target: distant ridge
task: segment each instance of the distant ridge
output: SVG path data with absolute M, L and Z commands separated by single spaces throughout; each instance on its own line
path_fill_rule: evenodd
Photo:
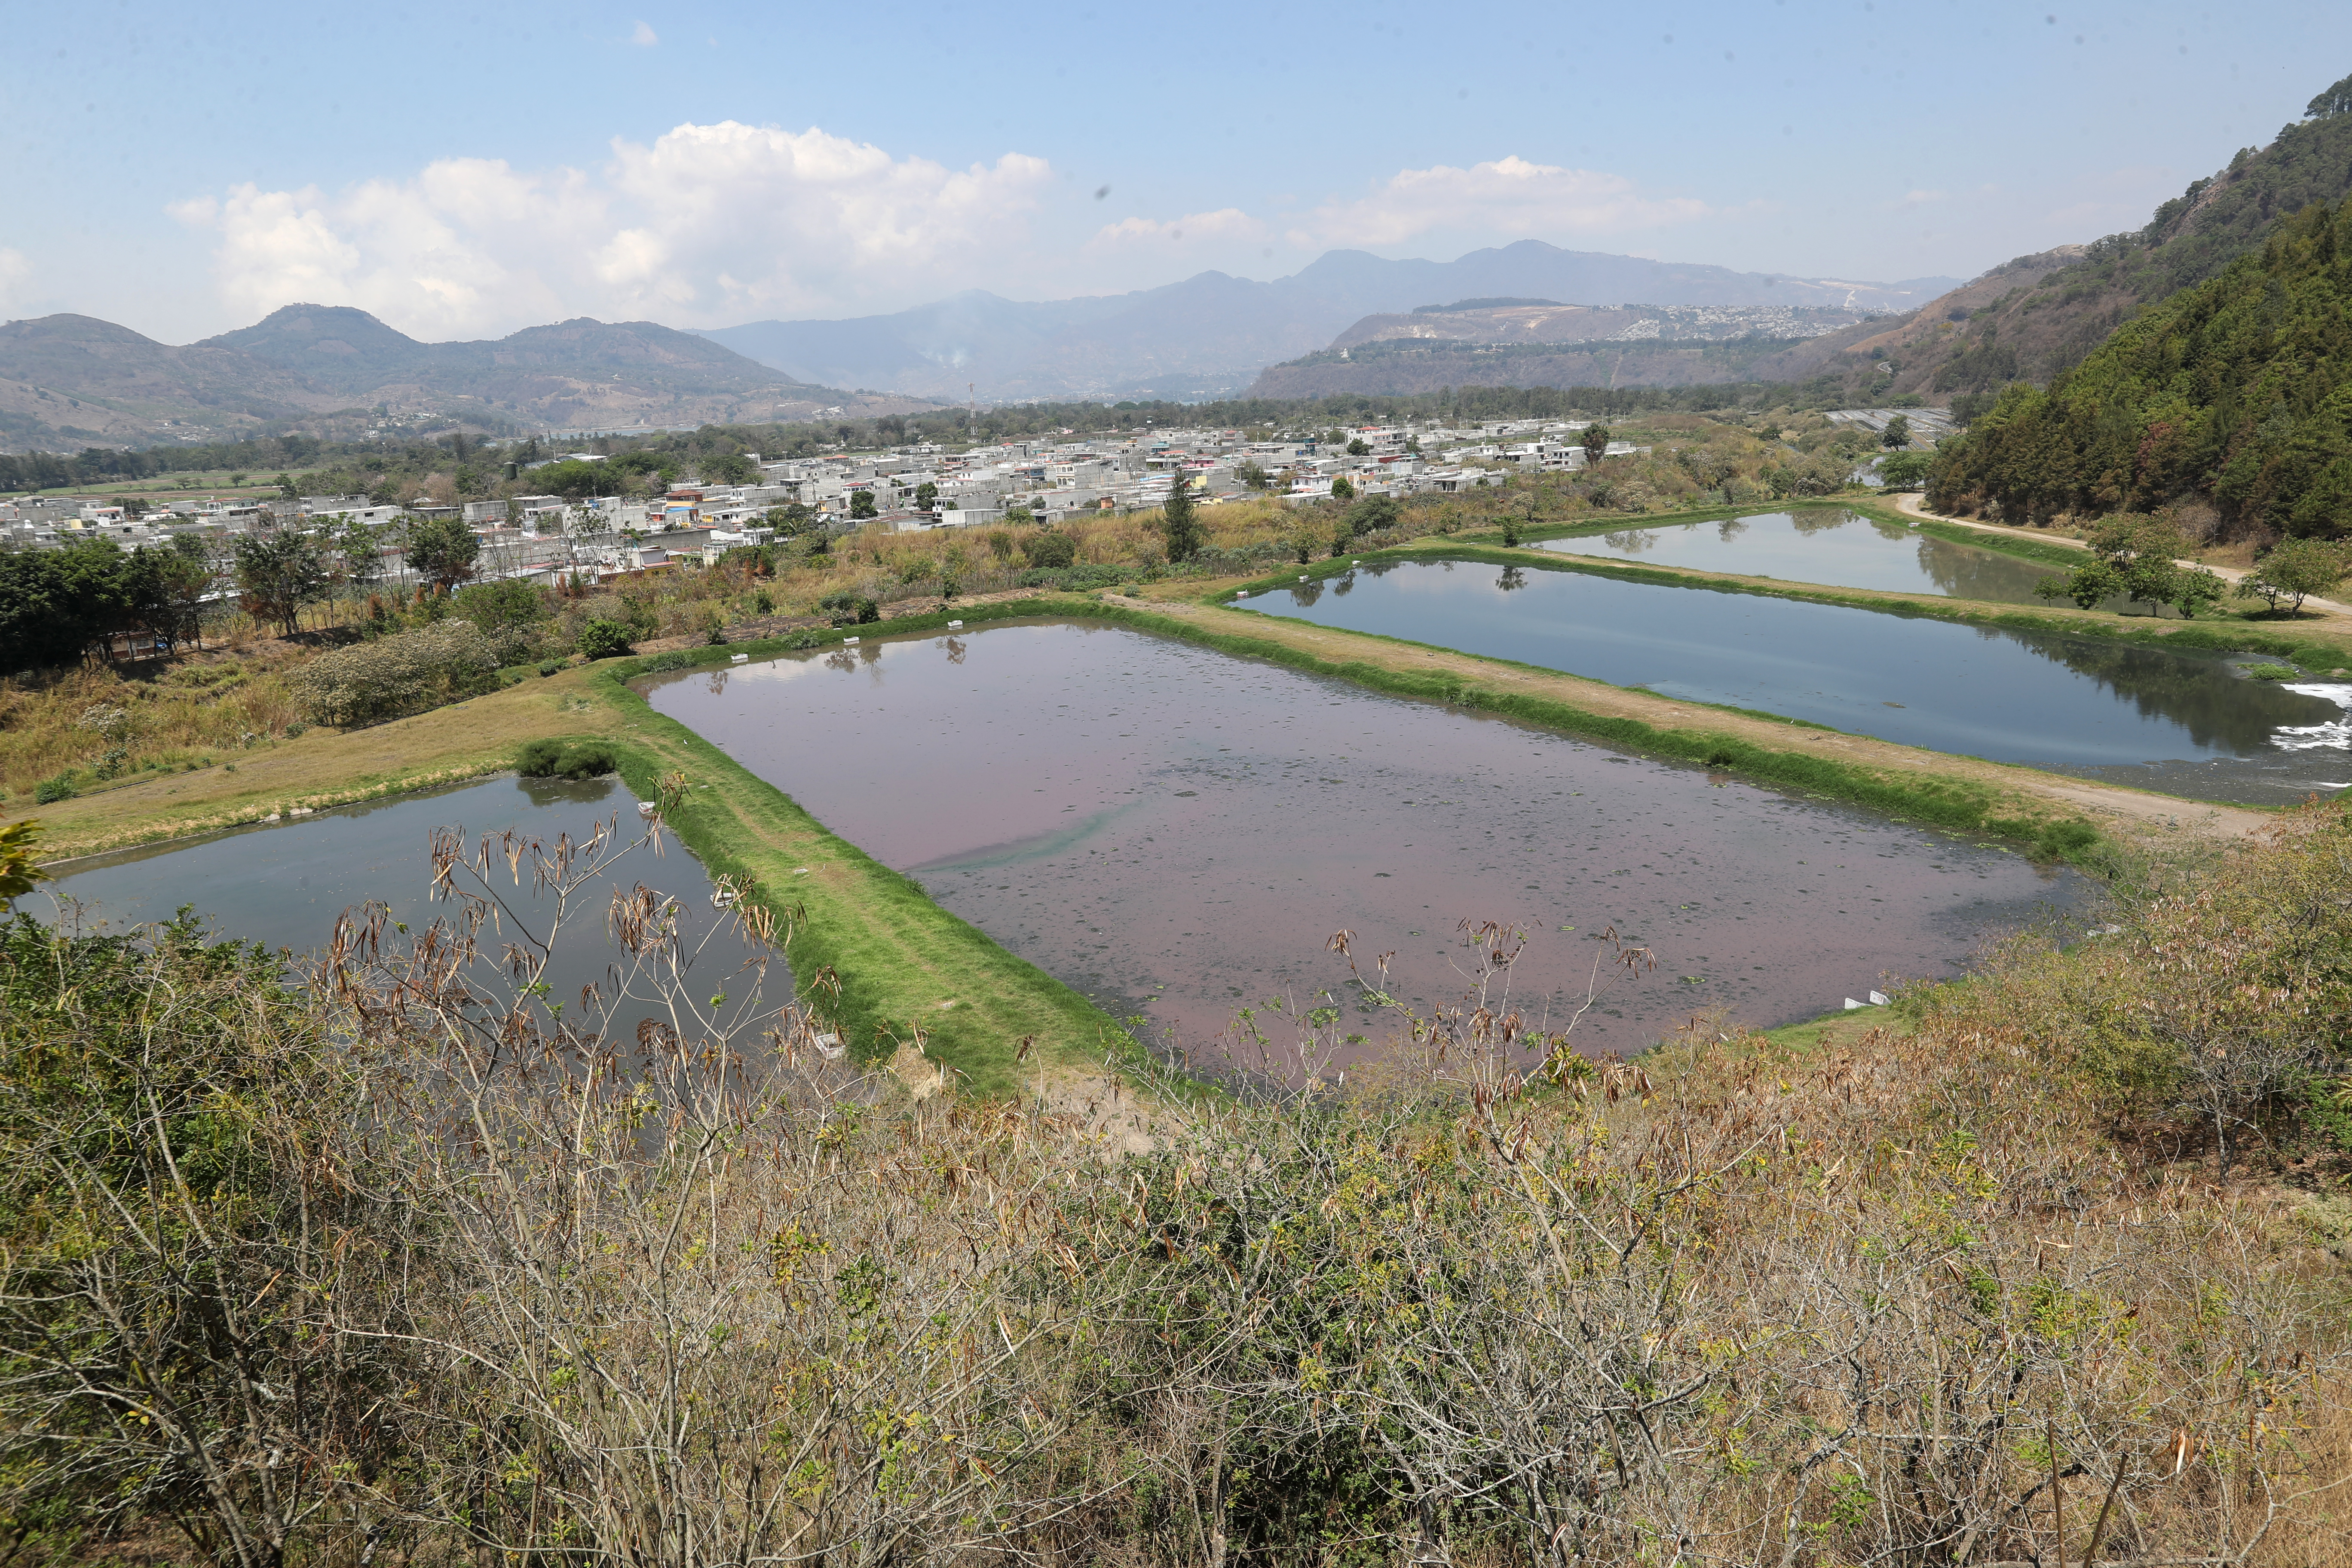
M 216 440 L 293 429 L 345 438 L 426 418 L 490 429 L 590 427 L 805 419 L 836 407 L 860 416 L 901 411 L 919 404 L 857 395 L 790 379 L 707 338 L 645 321 L 607 323 L 586 318 L 525 329 L 497 341 L 422 343 L 357 308 L 296 304 L 278 310 L 257 324 L 181 348 L 163 344 L 127 329 L 86 316 L 58 315 L 0 325 L 0 446 L 17 450 Z
M 1542 299 L 1507 298 L 1482 298 L 1459 300 L 1447 304 L 1433 304 L 1414 307 L 1412 313 L 1417 315 L 1450 313 L 1504 307 L 1548 307 L 1563 305 L 1564 301 Z
M 955 399 L 972 394 L 999 400 L 1220 395 L 1239 393 L 1266 365 L 1318 351 L 1355 321 L 1380 312 L 1412 313 L 1428 300 L 1456 300 L 1461 309 L 1496 300 L 1612 303 L 1634 299 L 1666 305 L 1844 307 L 1909 311 L 1956 283 L 1943 277 L 1880 283 L 1808 279 L 1563 249 L 1532 239 L 1444 261 L 1383 259 L 1360 251 L 1330 251 L 1291 277 L 1262 283 L 1210 271 L 1165 287 L 1119 295 L 1024 303 L 975 290 L 900 312 L 840 321 L 758 321 L 701 334 L 797 379 Z

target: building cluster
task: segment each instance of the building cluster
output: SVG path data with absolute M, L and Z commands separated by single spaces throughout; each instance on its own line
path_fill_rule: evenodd
M 292 528 L 331 535 L 334 552 L 344 554 L 364 539 L 379 558 L 375 579 L 397 586 L 408 579 L 397 522 L 455 518 L 482 541 L 477 574 L 488 579 L 604 578 L 720 557 L 730 549 L 771 542 L 781 528 L 875 526 L 905 531 L 991 524 L 1023 516 L 1049 526 L 1079 516 L 1160 508 L 1180 484 L 1204 505 L 1265 497 L 1303 503 L 1340 494 L 1403 496 L 1474 489 L 1504 471 L 1563 472 L 1584 466 L 1581 423 L 1532 420 L 1454 428 L 1437 425 L 1355 427 L 1320 437 L 1251 441 L 1240 429 L 1160 429 L 1139 436 L 1090 439 L 1037 438 L 951 451 L 933 444 L 772 461 L 751 455 L 758 479 L 740 485 L 682 484 L 656 496 L 605 495 L 577 501 L 535 493 L 449 504 L 374 505 L 365 496 L 179 500 L 133 517 L 121 506 L 64 497 L 0 501 L 0 548 L 42 550 L 102 538 L 125 548 L 168 544 L 190 533 L 221 548 L 246 532 Z M 1612 441 L 1611 454 L 1636 450 Z
M 1250 441 L 1241 429 L 1164 429 L 1132 437 L 1088 440 L 1030 439 L 950 453 L 933 445 L 761 464 L 760 484 L 724 495 L 726 503 L 758 512 L 772 505 L 798 503 L 821 522 L 838 522 L 866 514 L 905 530 L 998 522 L 1017 510 L 1047 525 L 1081 514 L 1157 509 L 1180 482 L 1206 503 L 1234 501 L 1269 492 L 1297 501 L 1330 496 L 1342 479 L 1353 493 L 1410 494 L 1472 488 L 1497 469 L 1566 471 L 1582 467 L 1581 423 L 1524 420 L 1458 429 L 1437 426 L 1367 426 L 1340 431 L 1338 443 L 1319 438 Z M 1627 443 L 1611 443 L 1612 454 L 1635 450 Z

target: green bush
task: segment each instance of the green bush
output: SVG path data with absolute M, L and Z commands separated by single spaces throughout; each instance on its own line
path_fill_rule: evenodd
M 2265 662 L 2246 667 L 2246 677 L 2254 679 L 2271 681 L 2278 681 L 2300 679 L 2300 672 L 2287 666 Z
M 1076 563 L 1076 542 L 1068 534 L 1048 529 L 1030 537 L 1023 545 L 1024 555 L 1033 567 L 1047 570 L 1067 569 Z
M 551 677 L 564 668 L 564 661 L 560 658 L 551 658 L 541 660 L 536 667 L 538 674 L 543 678 Z
M 829 615 L 832 626 L 840 626 L 877 623 L 880 618 L 878 607 L 873 600 L 847 592 L 841 592 L 824 596 L 819 603 L 819 608 Z
M 606 618 L 589 621 L 580 634 L 578 647 L 583 656 L 592 660 L 625 656 L 632 652 L 632 639 L 630 626 Z
M 613 747 L 602 742 L 578 742 L 568 745 L 560 742 L 545 739 L 527 742 L 517 754 L 517 772 L 527 777 L 562 777 L 581 781 L 617 771 L 617 756 Z
M 35 788 L 35 799 L 37 804 L 50 804 L 73 797 L 79 794 L 79 788 L 72 773 L 68 772 L 39 781 Z
M 1402 520 L 1402 508 L 1391 495 L 1381 494 L 1366 498 L 1349 508 L 1345 514 L 1347 527 L 1353 538 L 1366 534 L 1393 528 Z
M 542 739 L 527 742 L 520 749 L 517 758 L 517 771 L 526 776 L 542 777 L 555 774 L 563 749 L 561 742 Z
M 293 673 L 289 683 L 313 721 L 348 725 L 376 722 L 496 688 L 499 663 L 490 644 L 469 621 L 456 619 L 328 652 Z
M 1933 461 L 1933 454 L 1922 451 L 1906 450 L 1893 453 L 1883 459 L 1879 467 L 1880 479 L 1885 489 L 1899 490 L 1916 489 L 1925 482 Z
M 793 633 L 782 639 L 784 647 L 795 650 L 812 649 L 823 645 L 825 639 L 813 629 L 803 629 Z
M 547 597 L 530 583 L 509 579 L 493 583 L 471 584 L 457 591 L 450 600 L 457 615 L 474 623 L 490 642 L 502 665 L 520 664 L 531 654 L 539 623 L 548 616 Z
M 691 667 L 695 661 L 692 654 L 685 650 L 671 650 L 646 658 L 638 668 L 644 672 L 665 672 Z

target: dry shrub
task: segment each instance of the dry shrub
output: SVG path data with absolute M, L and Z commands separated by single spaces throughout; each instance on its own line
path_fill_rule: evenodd
M 2201 548 L 2220 542 L 2223 534 L 2224 521 L 2219 510 L 2202 497 L 2189 497 L 2176 502 L 2159 513 L 2184 537 L 2192 548 Z
M 2121 1102 L 2158 1116 L 2042 1015 L 2077 1005 L 2063 985 L 2005 1002 L 1990 981 L 1921 1009 L 1919 1031 L 1801 1056 L 1701 1021 L 1640 1062 L 1586 1061 L 1568 1032 L 1533 1033 L 1509 995 L 1517 933 L 1479 926 L 1469 995 L 1416 1016 L 1363 980 L 1359 996 L 1396 1027 L 1384 1071 L 1332 1071 L 1351 1014 L 1310 1011 L 1230 1097 L 1164 1096 L 1156 1149 L 1122 1156 L 1032 1106 L 917 1100 L 842 1055 L 827 988 L 782 1011 L 762 1001 L 759 973 L 698 971 L 667 898 L 641 887 L 598 910 L 577 901 L 621 846 L 442 838 L 435 868 L 454 918 L 404 936 L 373 911 L 343 924 L 312 994 L 349 1076 L 281 1147 L 331 1180 L 334 1238 L 238 1264 L 236 1298 L 286 1301 L 271 1353 L 305 1369 L 311 1427 L 257 1399 L 207 1428 L 241 1479 L 191 1501 L 216 1537 L 277 1535 L 306 1560 L 394 1542 L 414 1558 L 564 1556 L 688 1567 L 819 1561 L 1620 1564 L 2050 1561 L 2063 1508 L 2068 1559 L 2105 1561 L 2321 1562 L 2336 1547 L 2347 1342 L 2346 1277 L 2268 1204 L 2113 1136 Z M 2315 821 L 2237 867 L 2251 898 L 2324 886 L 2331 826 Z M 556 1012 L 542 985 L 566 924 L 601 919 L 618 952 L 607 979 Z M 2151 973 L 2191 912 L 2180 889 L 2147 900 Z M 9 1409 L 6 1476 L 38 1479 L 41 1435 Z M 749 941 L 789 941 L 748 885 L 727 883 Z M 1639 973 L 1646 955 L 1599 947 L 1593 996 Z M 303 1458 L 272 1492 L 264 1437 Z M 234 1388 L 237 1367 L 197 1357 L 187 1373 Z M 512 895 L 550 889 L 559 912 L 541 921 Z M 2199 1005 L 2179 981 L 2154 1010 Z
M 302 713 L 287 686 L 286 672 L 310 655 L 274 642 L 247 656 L 214 649 L 133 677 L 110 665 L 0 679 L 0 782 L 12 794 L 28 793 L 37 780 L 94 761 L 106 748 L 102 739 L 79 727 L 79 719 L 93 707 L 120 707 L 129 714 L 123 772 L 273 738 Z
M 352 726 L 372 723 L 429 708 L 490 688 L 496 677 L 498 659 L 489 643 L 470 621 L 452 620 L 326 652 L 293 672 L 289 686 L 314 721 Z

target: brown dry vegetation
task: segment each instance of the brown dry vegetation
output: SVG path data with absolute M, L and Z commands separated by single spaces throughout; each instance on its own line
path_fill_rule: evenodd
M 316 648 L 271 639 L 238 637 L 176 661 L 142 667 L 93 666 L 29 677 L 0 678 L 0 786 L 10 795 L 27 796 L 37 781 L 78 767 L 95 773 L 107 765 L 108 752 L 121 748 L 111 776 L 177 772 L 280 740 L 303 716 L 285 684 L 287 673 L 314 655 Z
M 24 1549 L 102 1552 L 109 1531 L 175 1522 L 210 1560 L 260 1565 L 517 1559 L 690 1565 L 802 1562 L 1560 1564 L 2334 1563 L 2347 1558 L 2352 1350 L 2344 1232 L 2352 822 L 2325 808 L 2205 867 L 2155 871 L 2114 910 L 2116 932 L 2070 951 L 2021 942 L 1970 981 L 1906 999 L 1915 1033 L 1868 1032 L 1799 1052 L 1699 1021 L 1638 1062 L 1590 1062 L 1510 1010 L 1511 932 L 1465 932 L 1479 984 L 1455 1005 L 1419 1017 L 1368 994 L 1394 1029 L 1380 1069 L 1333 1075 L 1334 1017 L 1289 1019 L 1239 1099 L 1161 1088 L 1152 1148 L 1127 1151 L 1034 1102 L 910 1099 L 919 1040 L 886 1077 L 824 1061 L 821 1018 L 763 1010 L 753 976 L 688 975 L 655 900 L 622 900 L 608 921 L 630 957 L 605 998 L 558 1018 L 530 994 L 553 933 L 493 907 L 529 848 L 441 847 L 452 921 L 404 937 L 366 920 L 344 931 L 309 993 L 280 996 L 184 936 L 73 949 L 20 929 L 3 951 L 0 1261 L 0 1511 Z M 560 885 L 581 879 L 597 848 L 543 867 Z

